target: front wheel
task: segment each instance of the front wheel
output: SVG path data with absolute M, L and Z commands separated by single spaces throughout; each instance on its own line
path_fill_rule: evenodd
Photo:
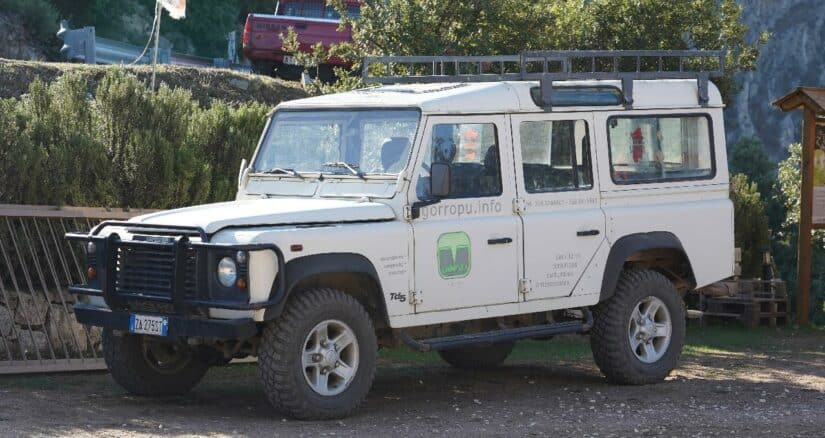
M 161 396 L 180 395 L 188 392 L 198 384 L 208 370 L 211 362 L 207 354 L 190 346 L 159 342 L 145 336 L 126 334 L 117 337 L 110 329 L 104 329 L 103 334 L 103 346 L 104 358 L 111 375 L 116 382 L 130 393 L 142 396 Z
M 681 354 L 685 335 L 685 306 L 673 284 L 662 274 L 649 270 L 629 270 L 623 272 L 614 295 L 601 303 L 594 310 L 594 324 L 591 334 L 591 346 L 595 362 L 610 382 L 622 384 L 646 384 L 661 381 L 675 368 Z
M 291 298 L 280 318 L 265 327 L 259 353 L 259 366 L 266 395 L 273 406 L 293 417 L 305 420 L 320 420 L 344 417 L 352 413 L 365 398 L 372 384 L 377 360 L 377 342 L 370 316 L 355 298 L 340 291 L 331 289 L 310 289 Z

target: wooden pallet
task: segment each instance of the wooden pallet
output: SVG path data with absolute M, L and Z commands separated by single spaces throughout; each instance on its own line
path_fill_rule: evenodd
M 788 300 L 784 282 L 776 280 L 771 281 L 749 280 L 735 280 L 720 283 L 706 290 L 700 290 L 700 309 L 703 313 L 703 317 L 724 318 L 741 320 L 749 327 L 758 327 L 762 326 L 775 327 L 788 324 Z

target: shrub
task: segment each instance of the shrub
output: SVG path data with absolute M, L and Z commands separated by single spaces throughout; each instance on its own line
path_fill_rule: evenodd
M 742 250 L 741 264 L 742 276 L 748 278 L 754 278 L 761 277 L 762 253 L 770 246 L 768 223 L 764 205 L 756 184 L 749 181 L 748 177 L 743 174 L 736 174 L 731 177 L 730 186 L 730 197 L 734 206 L 734 229 L 735 245 Z
M 37 80 L 30 85 L 29 92 L 19 100 L 0 100 L 0 202 L 38 204 L 111 206 L 141 208 L 171 208 L 213 201 L 230 200 L 234 195 L 237 170 L 242 157 L 250 157 L 264 124 L 267 108 L 257 103 L 242 104 L 236 109 L 218 101 L 206 108 L 200 108 L 189 91 L 163 86 L 154 94 L 134 76 L 119 68 L 108 71 L 92 95 L 88 83 L 79 75 L 68 73 L 49 85 Z

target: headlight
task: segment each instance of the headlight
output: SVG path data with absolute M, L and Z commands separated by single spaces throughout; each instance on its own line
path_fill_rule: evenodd
M 236 263 L 229 257 L 223 257 L 220 261 L 217 268 L 217 273 L 218 279 L 221 284 L 226 287 L 233 287 L 237 278 L 237 270 Z
M 87 254 L 89 254 L 94 255 L 96 252 L 96 246 L 95 242 L 91 241 L 90 241 L 86 244 L 86 248 Z

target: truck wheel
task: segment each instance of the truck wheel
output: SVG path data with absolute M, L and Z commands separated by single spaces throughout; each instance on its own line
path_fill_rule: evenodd
M 307 290 L 292 297 L 280 317 L 265 326 L 259 352 L 259 367 L 266 394 L 273 407 L 293 417 L 305 420 L 321 420 L 345 417 L 353 412 L 364 399 L 369 391 L 374 377 L 377 357 L 377 342 L 372 322 L 367 312 L 353 297 L 338 290 L 321 288 Z
M 185 394 L 197 385 L 209 369 L 210 361 L 198 351 L 186 346 L 153 341 L 144 336 L 134 335 L 116 336 L 107 328 L 103 333 L 103 349 L 105 362 L 114 380 L 131 394 L 143 396 L 164 396 Z
M 497 343 L 440 350 L 438 352 L 442 359 L 454 367 L 463 369 L 486 368 L 490 368 L 500 365 L 509 355 L 512 351 L 515 345 L 514 341 Z
M 684 303 L 671 282 L 660 273 L 649 270 L 629 270 L 623 272 L 614 295 L 601 303 L 594 310 L 594 325 L 591 332 L 591 346 L 595 362 L 610 382 L 621 384 L 648 384 L 663 380 L 675 367 L 681 354 L 685 335 L 685 312 Z

